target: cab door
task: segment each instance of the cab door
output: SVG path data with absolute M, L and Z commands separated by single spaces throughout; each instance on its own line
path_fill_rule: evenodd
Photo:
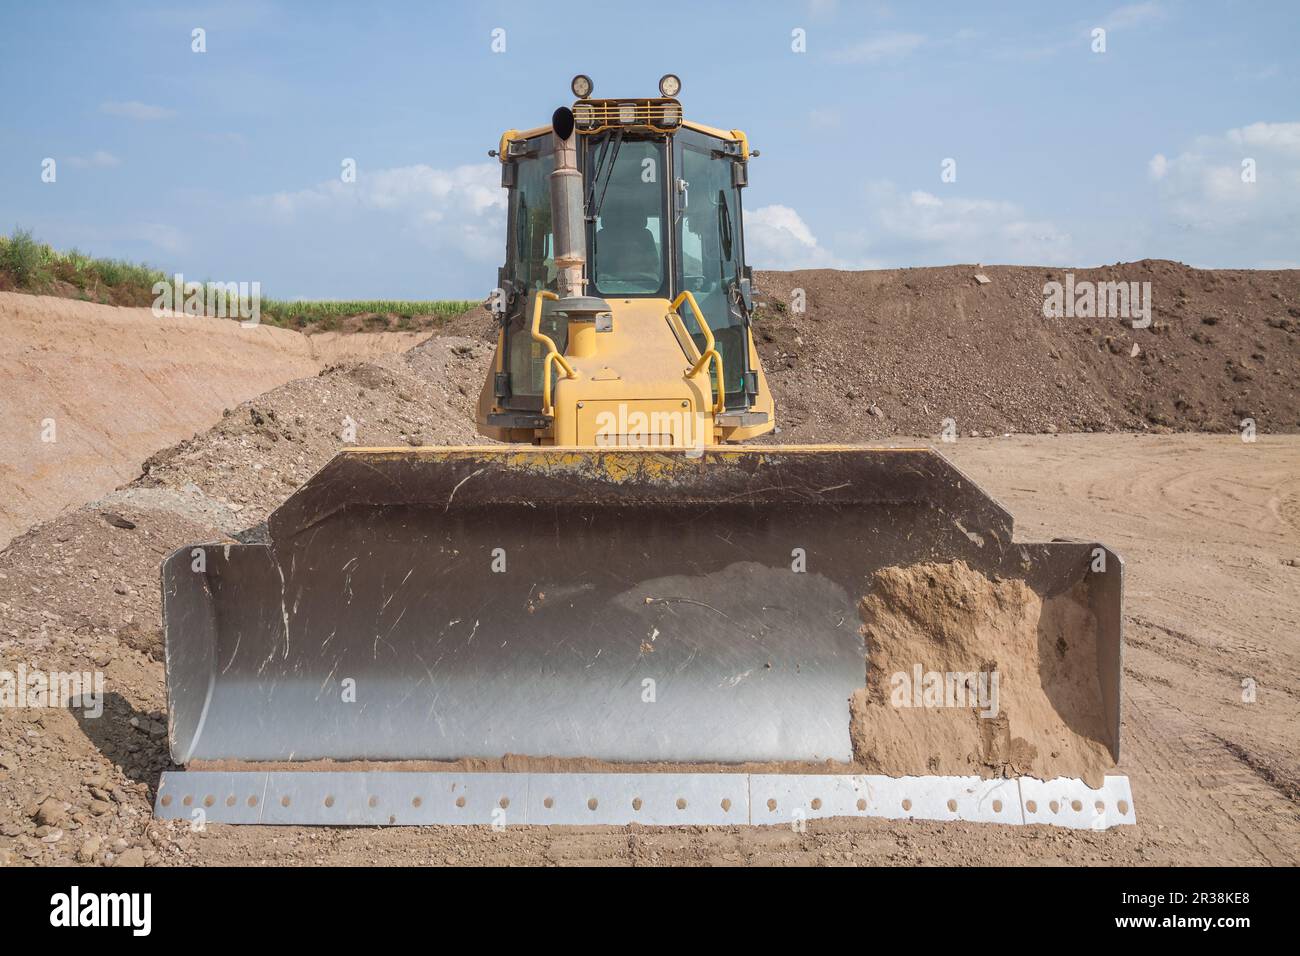
M 674 182 L 677 290 L 691 290 L 712 332 L 723 363 L 727 408 L 748 408 L 753 381 L 749 361 L 749 316 L 741 290 L 745 271 L 740 193 L 733 167 L 740 159 L 730 141 L 684 128 L 674 135 Z M 682 316 L 697 345 L 703 348 L 704 338 L 688 308 Z

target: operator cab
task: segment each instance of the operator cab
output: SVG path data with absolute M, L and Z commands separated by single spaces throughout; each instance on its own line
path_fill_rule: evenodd
M 743 133 L 717 130 L 685 121 L 678 100 L 664 97 L 646 100 L 577 100 L 572 108 L 577 144 L 577 166 L 582 175 L 586 251 L 586 294 L 610 301 L 651 298 L 673 301 L 683 291 L 692 292 L 722 358 L 725 409 L 742 413 L 753 405 L 759 383 L 750 358 L 751 271 L 744 260 L 741 191 L 747 180 L 748 145 Z M 559 293 L 549 178 L 555 169 L 553 130 L 547 127 L 522 133 L 506 132 L 501 142 L 502 184 L 509 191 L 507 260 L 500 273 L 503 361 L 496 388 L 497 405 L 512 411 L 540 411 L 543 366 L 530 330 L 532 299 L 539 290 Z M 568 326 L 562 312 L 544 312 L 540 329 L 565 353 Z M 697 349 L 704 350 L 707 338 L 690 309 L 681 309 L 681 319 Z

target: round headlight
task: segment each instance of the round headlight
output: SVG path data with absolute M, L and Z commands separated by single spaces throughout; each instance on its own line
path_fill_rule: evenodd
M 675 74 L 665 74 L 659 81 L 659 88 L 661 95 L 671 98 L 676 97 L 680 91 L 681 87 L 681 81 Z
M 582 74 L 575 75 L 571 82 L 571 89 L 574 95 L 580 99 L 584 99 L 591 95 L 593 88 L 593 82 L 590 77 Z

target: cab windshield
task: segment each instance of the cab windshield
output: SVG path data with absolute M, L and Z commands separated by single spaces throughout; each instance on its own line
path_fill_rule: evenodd
M 599 295 L 630 296 L 666 295 L 664 190 L 665 150 L 663 142 L 647 140 L 625 140 L 614 134 L 593 139 L 587 150 L 588 213 L 595 214 L 595 227 L 590 233 L 589 272 Z

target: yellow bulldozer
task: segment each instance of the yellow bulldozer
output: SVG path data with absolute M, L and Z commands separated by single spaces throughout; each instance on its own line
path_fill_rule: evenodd
M 857 606 L 877 569 L 958 560 L 990 576 L 1022 580 L 1038 594 L 1083 593 L 1096 656 L 1090 704 L 1116 759 L 1119 741 L 1122 562 L 1095 542 L 1015 543 L 1010 515 L 935 451 L 924 448 L 739 444 L 774 431 L 777 412 L 751 332 L 755 291 L 745 255 L 742 203 L 753 153 L 744 132 L 703 126 L 684 117 L 676 76 L 664 76 L 657 97 L 595 99 L 587 76 L 573 79 L 574 100 L 541 128 L 503 133 L 494 152 L 509 200 L 505 261 L 487 305 L 497 321 L 497 347 L 478 402 L 478 431 L 495 442 L 471 448 L 345 448 L 269 516 L 267 544 L 202 544 L 176 551 L 162 567 L 170 748 L 175 765 L 158 786 L 156 814 L 233 823 L 404 824 L 457 823 L 776 823 L 767 813 L 923 815 L 980 820 L 1001 782 L 914 783 L 901 813 L 886 781 L 855 772 L 848 703 L 865 679 L 867 650 Z

